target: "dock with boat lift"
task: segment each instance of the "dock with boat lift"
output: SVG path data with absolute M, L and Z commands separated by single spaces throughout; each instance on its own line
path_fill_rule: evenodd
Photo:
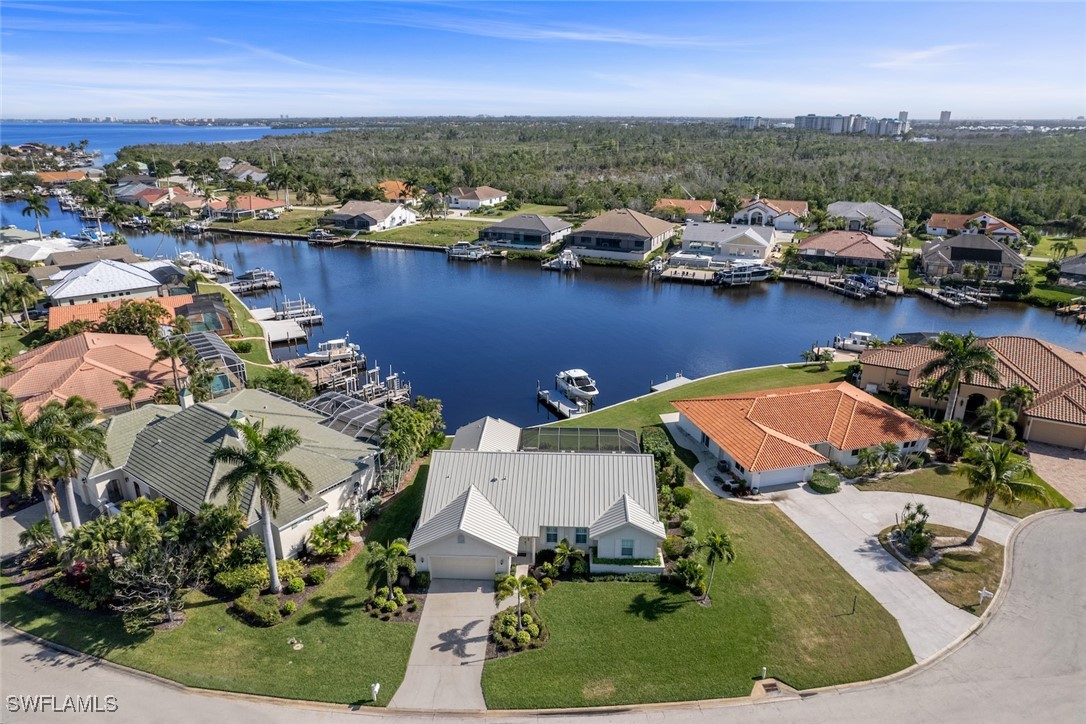
M 249 309 L 252 317 L 263 329 L 265 337 L 270 344 L 279 344 L 300 341 L 308 341 L 308 334 L 300 324 L 293 320 L 276 320 L 276 310 L 270 307 Z
M 989 305 L 988 299 L 977 294 L 950 288 L 922 287 L 917 290 L 919 294 L 951 308 L 957 309 L 963 306 L 973 306 L 983 309 L 987 309 Z
M 667 268 L 659 274 L 658 278 L 663 281 L 708 285 L 714 283 L 714 271 L 710 269 Z
M 258 293 L 263 291 L 282 288 L 282 281 L 272 278 L 270 279 L 243 281 L 236 281 L 223 285 L 237 296 Z
M 849 285 L 846 277 L 813 274 L 808 272 L 782 271 L 779 276 L 780 280 L 806 283 L 851 298 L 861 300 L 872 297 L 899 296 L 905 296 L 904 288 L 895 277 L 877 278 L 875 290 L 862 290 L 853 285 Z

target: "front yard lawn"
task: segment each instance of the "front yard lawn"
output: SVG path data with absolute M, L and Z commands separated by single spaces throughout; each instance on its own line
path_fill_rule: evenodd
M 676 412 L 670 401 L 783 387 L 843 381 L 846 363 L 832 363 L 828 371 L 821 371 L 818 365 L 773 366 L 768 368 L 725 373 L 701 379 L 673 389 L 649 395 L 586 415 L 555 423 L 560 426 L 605 428 L 620 427 L 638 430 L 643 427 L 659 424 L 659 415 Z
M 0 329 L 0 354 L 6 353 L 14 355 L 28 348 L 43 337 L 45 333 L 45 320 L 31 321 L 26 332 L 17 325 L 4 323 Z M 20 311 L 20 321 L 22 322 Z M 27 326 L 25 322 L 22 323 Z
M 747 696 L 763 665 L 771 676 L 802 689 L 880 677 L 908 667 L 915 661 L 895 620 L 831 558 L 773 506 L 751 505 L 721 500 L 699 488 L 690 507 L 701 537 L 710 527 L 730 532 L 739 557 L 733 565 L 718 567 L 709 608 L 698 605 L 689 594 L 651 583 L 562 583 L 543 595 L 537 607 L 551 634 L 546 648 L 485 662 L 482 688 L 489 708 L 517 708 L 609 705 Z
M 307 234 L 315 228 L 320 217 L 324 215 L 324 211 L 315 211 L 311 209 L 296 209 L 294 210 L 281 212 L 279 218 L 275 220 L 247 219 L 236 223 L 222 222 L 216 222 L 215 226 L 224 230 L 240 229 L 248 231 L 260 231 L 280 233 Z
M 442 246 L 450 246 L 459 241 L 474 241 L 478 239 L 479 231 L 495 222 L 482 218 L 470 221 L 437 219 L 431 220 L 423 220 L 418 223 L 358 237 L 362 240 L 387 241 Z
M 957 493 L 966 487 L 966 479 L 954 473 L 954 467 L 947 465 L 913 471 L 891 477 L 855 484 L 856 489 L 863 491 L 885 491 L 921 494 L 953 499 L 957 499 Z M 1047 492 L 1050 498 L 1050 505 L 1027 501 L 1023 501 L 1013 506 L 1006 506 L 997 500 L 992 506 L 993 510 L 1024 518 L 1037 512 L 1052 508 L 1072 508 L 1072 503 L 1033 472 L 1029 482 L 1042 486 Z
M 416 628 L 414 624 L 380 622 L 361 610 L 370 590 L 365 551 L 332 577 L 292 616 L 273 628 L 253 628 L 230 614 L 225 603 L 201 593 L 192 593 L 186 611 L 187 621 L 177 630 L 160 632 L 144 638 L 126 635 L 119 617 L 58 606 L 54 600 L 25 593 L 5 578 L 0 580 L 3 620 L 12 626 L 72 648 L 194 687 L 288 698 L 343 703 L 361 703 L 369 698 L 369 683 L 381 681 L 380 704 L 385 706 L 403 679 Z M 305 647 L 295 651 L 287 640 L 294 637 Z

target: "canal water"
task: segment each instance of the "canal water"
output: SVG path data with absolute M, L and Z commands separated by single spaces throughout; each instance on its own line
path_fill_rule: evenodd
M 855 330 L 869 331 L 885 339 L 898 332 L 947 330 L 985 335 L 1012 334 L 1035 336 L 1075 350 L 1086 349 L 1086 334 L 1070 319 L 1023 305 L 997 304 L 986 310 L 953 310 L 917 297 L 858 302 L 799 284 L 763 283 L 739 290 L 655 282 L 642 272 L 591 266 L 570 275 L 540 270 L 538 263 L 490 260 L 474 263 L 449 261 L 443 253 L 351 246 L 330 249 L 310 247 L 306 242 L 219 235 L 214 240 L 129 234 L 131 248 L 142 254 L 171 256 L 189 249 L 225 260 L 238 273 L 257 266 L 273 269 L 284 282 L 280 294 L 245 298 L 251 306 L 266 306 L 301 295 L 324 312 L 325 326 L 314 328 L 310 344 L 349 333 L 373 363 L 402 373 L 412 382 L 415 393 L 442 399 L 450 429 L 487 414 L 519 424 L 541 423 L 549 416 L 535 405 L 536 384 L 551 388 L 556 371 L 582 366 L 598 380 L 601 406 L 647 393 L 649 384 L 681 372 L 689 378 L 752 366 L 798 361 L 802 350 Z M 54 208 L 42 228 L 76 233 L 82 225 L 77 217 Z M 21 217 L 18 202 L 3 205 L 4 222 L 30 227 L 33 220 Z M 280 350 L 276 356 L 296 356 L 300 350 Z

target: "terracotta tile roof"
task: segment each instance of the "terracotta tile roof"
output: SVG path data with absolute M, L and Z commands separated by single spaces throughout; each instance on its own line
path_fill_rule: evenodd
M 48 309 L 48 319 L 46 328 L 49 332 L 57 329 L 67 323 L 78 320 L 99 321 L 106 310 L 112 308 L 120 306 L 123 300 L 75 305 L 53 306 Z M 166 314 L 160 321 L 167 324 L 176 314 L 176 309 L 193 301 L 193 295 L 188 294 L 163 297 L 157 297 L 153 299 L 166 310 Z
M 870 259 L 882 261 L 895 249 L 894 245 L 888 240 L 872 236 L 864 232 L 852 231 L 834 230 L 812 235 L 799 242 L 798 247 L 800 253 L 810 250 L 825 250 L 835 256 L 851 258 Z
M 1002 228 L 1017 234 L 1021 233 L 1019 229 L 997 217 L 986 212 L 980 212 L 972 214 L 961 214 L 933 213 L 926 225 L 933 228 L 944 228 L 950 231 L 961 231 L 965 230 L 969 222 L 984 216 L 990 217 L 993 221 L 988 224 L 985 233 L 992 233 Z
M 1034 405 L 1027 409 L 1026 413 L 1032 417 L 1079 425 L 1086 425 L 1086 378 L 1082 378 L 1059 388 L 1037 398 Z
M 910 417 L 849 384 L 842 383 L 795 387 L 673 402 L 674 406 L 715 442 L 748 470 L 756 472 L 823 463 L 827 459 L 809 446 L 827 441 L 839 450 L 865 448 L 887 441 L 902 443 L 928 437 L 931 432 Z
M 488 186 L 481 186 L 477 187 L 457 187 L 450 190 L 450 195 L 458 198 L 472 200 L 487 200 L 497 198 L 504 196 L 509 196 L 507 192 Z
M 387 180 L 379 183 L 378 186 L 383 190 L 386 200 L 393 201 L 399 199 L 417 198 L 425 194 L 424 190 L 417 188 L 408 194 L 407 186 L 404 182 L 395 180 Z
M 716 210 L 716 200 L 681 199 L 663 198 L 657 200 L 653 208 L 656 211 L 671 207 L 678 207 L 683 209 L 687 214 L 704 214 Z
M 0 379 L 0 387 L 8 390 L 20 404 L 25 414 L 32 416 L 49 400 L 63 401 L 77 394 L 96 403 L 102 412 L 127 408 L 129 403 L 118 394 L 114 381 L 120 378 L 130 384 L 140 380 L 148 384 L 136 396 L 136 404 L 148 402 L 159 388 L 173 380 L 169 361 L 155 362 L 156 350 L 145 336 L 85 333 L 42 346 L 11 359 L 16 371 Z
M 796 200 L 771 199 L 763 198 L 749 198 L 741 200 L 739 210 L 744 210 L 755 203 L 762 203 L 779 213 L 791 213 L 797 217 L 805 216 L 809 210 L 808 202 Z
M 675 224 L 628 209 L 617 209 L 605 213 L 586 222 L 579 228 L 575 230 L 573 234 L 580 234 L 586 231 L 629 235 L 637 237 L 643 237 L 654 238 L 675 228 Z
M 62 183 L 83 180 L 88 176 L 85 171 L 42 171 L 35 173 L 43 184 Z

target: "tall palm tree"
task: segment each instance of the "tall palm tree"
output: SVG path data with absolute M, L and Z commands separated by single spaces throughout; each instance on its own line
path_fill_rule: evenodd
M 171 320 L 170 325 L 175 335 L 181 335 L 190 333 L 192 329 L 191 321 L 186 317 L 182 315 L 177 315 Z
M 1052 243 L 1051 248 L 1053 253 L 1053 257 L 1057 262 L 1075 254 L 1078 249 L 1076 243 L 1071 239 L 1063 239 Z
M 101 215 L 101 219 L 113 224 L 116 226 L 132 217 L 135 213 L 134 209 L 127 205 L 116 202 L 113 202 L 108 204 Z
M 384 575 L 388 591 L 388 599 L 390 600 L 394 597 L 393 588 L 401 570 L 407 569 L 412 575 L 415 570 L 415 562 L 408 554 L 408 540 L 399 537 L 386 546 L 377 541 L 371 542 L 367 548 L 370 555 L 369 566 L 378 573 Z
M 717 563 L 731 564 L 737 557 L 730 536 L 726 533 L 719 533 L 714 530 L 710 529 L 705 540 L 700 547 L 707 552 L 707 561 L 711 567 L 710 576 L 703 600 L 708 599 L 715 574 Z
M 1021 384 L 1017 384 L 1007 388 L 1001 399 L 1004 405 L 1010 406 L 1020 415 L 1025 408 L 1033 404 L 1036 397 L 1036 393 L 1031 387 Z
M 40 220 L 43 216 L 48 218 L 49 214 L 49 209 L 47 200 L 39 194 L 31 193 L 25 199 L 26 205 L 21 212 L 23 216 L 29 216 L 33 215 L 35 217 L 36 229 L 40 240 L 44 239 L 43 233 L 41 227 Z
M 155 358 L 156 362 L 169 359 L 171 363 L 174 386 L 180 392 L 180 378 L 178 368 L 178 361 L 183 359 L 189 352 L 189 344 L 183 337 L 175 336 L 168 338 L 160 338 L 154 341 L 154 345 L 158 351 Z
M 1015 432 L 1014 424 L 1018 416 L 1017 412 L 1012 408 L 1004 406 L 1000 400 L 992 398 L 977 410 L 977 417 L 980 429 L 988 431 L 987 439 L 990 444 L 994 435 L 1004 433 L 1008 440 L 1013 439 Z
M 104 427 L 94 424 L 99 412 L 96 404 L 79 396 L 72 396 L 65 401 L 63 422 L 59 430 L 63 440 L 57 450 L 59 472 L 66 478 L 65 492 L 69 511 L 69 518 L 74 529 L 78 529 L 81 523 L 75 496 L 75 486 L 79 470 L 79 458 L 81 453 L 109 464 Z
M 30 321 L 28 305 L 36 302 L 39 295 L 38 291 L 26 276 L 18 276 L 10 279 L 0 288 L 0 304 L 14 316 L 21 307 L 24 324 L 28 325 L 25 327 L 17 321 L 16 325 L 25 331 L 29 330 Z
M 434 218 L 435 214 L 443 209 L 443 203 L 439 194 L 430 194 L 423 197 L 419 205 L 420 212 L 424 214 L 428 214 L 431 220 Z
M 978 344 L 979 340 L 972 331 L 965 335 L 959 335 L 949 332 L 941 332 L 938 337 L 929 341 L 929 346 L 940 355 L 924 366 L 921 374 L 926 377 L 934 375 L 950 393 L 943 420 L 951 420 L 956 406 L 961 382 L 971 383 L 983 377 L 994 383 L 1000 381 L 994 353 L 986 347 Z
M 1032 468 L 1028 462 L 1016 456 L 1008 445 L 985 443 L 976 446 L 966 453 L 958 464 L 956 472 L 967 479 L 969 486 L 958 493 L 958 497 L 967 501 L 984 500 L 982 513 L 976 528 L 965 541 L 965 546 L 972 546 L 979 535 L 991 504 L 997 499 L 1008 506 L 1023 500 L 1045 503 L 1049 500 L 1045 488 L 1028 481 Z
M 255 486 L 254 495 L 259 496 L 266 556 L 268 563 L 272 593 L 279 593 L 281 589 L 272 534 L 272 517 L 278 512 L 282 486 L 295 493 L 307 493 L 312 491 L 313 484 L 304 472 L 282 458 L 301 443 L 301 437 L 297 430 L 279 426 L 272 427 L 265 430 L 263 420 L 252 423 L 233 419 L 230 424 L 240 435 L 242 448 L 221 446 L 213 452 L 210 458 L 211 463 L 233 464 L 233 468 L 219 479 L 211 493 L 216 496 L 225 490 L 230 507 L 238 508 L 244 494 L 250 486 Z
M 523 598 L 529 598 L 542 592 L 542 588 L 535 578 L 527 575 L 521 576 L 507 575 L 499 584 L 496 591 L 499 598 L 503 600 L 513 595 L 517 595 L 517 622 L 518 630 L 523 629 L 522 602 Z
M 581 561 L 585 560 L 586 554 L 584 550 L 571 545 L 567 539 L 563 538 L 556 546 L 554 550 L 555 554 L 554 563 L 560 570 L 565 570 L 575 561 Z
M 147 383 L 141 380 L 137 380 L 131 385 L 127 384 L 124 380 L 116 379 L 114 383 L 120 396 L 129 403 L 130 410 L 136 410 L 135 401 L 139 391 L 147 387 Z

